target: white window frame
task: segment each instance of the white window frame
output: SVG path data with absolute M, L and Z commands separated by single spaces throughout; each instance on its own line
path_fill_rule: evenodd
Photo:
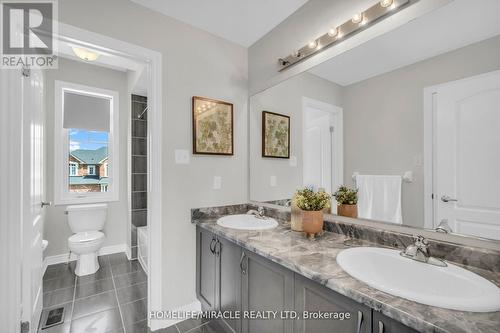
M 93 165 L 87 165 L 87 175 L 97 175 L 96 169 L 96 165 L 92 164 Z M 93 170 L 93 172 L 90 171 Z
M 73 166 L 76 168 L 75 173 L 74 175 L 70 173 L 68 169 L 69 175 L 69 176 L 78 176 L 78 172 L 79 164 L 75 162 L 69 162 L 69 167 L 71 168 Z
M 120 172 L 119 160 L 119 92 L 62 81 L 55 80 L 55 112 L 54 143 L 55 147 L 54 154 L 54 202 L 57 205 L 76 204 L 119 201 L 119 170 Z M 111 110 L 110 111 L 110 130 L 108 138 L 108 161 L 109 165 L 108 176 L 108 192 L 99 192 L 73 193 L 69 191 L 69 168 L 67 167 L 69 163 L 69 130 L 63 128 L 64 104 L 64 91 L 91 96 L 109 98 Z
M 104 163 L 103 164 L 103 171 L 104 169 L 102 177 L 108 177 L 108 162 Z

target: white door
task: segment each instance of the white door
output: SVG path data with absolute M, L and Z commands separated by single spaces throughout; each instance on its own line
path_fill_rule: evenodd
M 317 189 L 322 188 L 331 193 L 332 183 L 332 135 L 329 129 L 333 128 L 329 114 L 325 114 L 309 120 L 306 116 L 307 121 L 304 130 L 304 146 L 303 155 L 304 161 L 303 182 L 305 186 L 313 186 Z
M 29 76 L 23 76 L 22 92 L 23 132 L 22 156 L 23 160 L 22 167 L 22 193 L 23 198 L 22 225 L 22 321 L 30 323 L 30 332 L 36 332 L 37 330 L 43 302 L 42 297 L 42 263 L 43 211 L 42 204 L 44 192 L 44 117 L 43 74 L 41 70 L 31 70 Z
M 434 227 L 443 220 L 448 220 L 453 232 L 500 240 L 500 71 L 450 83 L 439 87 L 434 102 L 434 123 L 435 139 L 434 164 L 434 192 L 435 196 L 434 205 L 435 212 Z

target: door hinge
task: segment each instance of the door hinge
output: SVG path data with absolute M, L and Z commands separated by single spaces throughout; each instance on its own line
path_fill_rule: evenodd
M 434 193 L 431 194 L 431 199 L 433 200 L 435 197 Z
M 330 126 L 330 128 L 329 129 L 332 134 L 334 131 L 334 126 Z
M 25 321 L 21 322 L 20 332 L 23 333 L 29 333 L 30 329 L 30 323 L 28 321 Z

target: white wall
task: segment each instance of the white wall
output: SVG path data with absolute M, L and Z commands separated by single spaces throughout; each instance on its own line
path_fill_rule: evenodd
M 195 301 L 195 228 L 190 222 L 190 208 L 243 202 L 248 199 L 247 152 L 247 49 L 128 1 L 113 0 L 99 1 L 64 0 L 59 2 L 59 18 L 62 22 L 161 52 L 163 59 L 163 165 L 164 169 L 163 186 L 164 193 L 163 200 L 163 308 L 150 310 L 165 310 L 174 309 Z M 234 157 L 191 156 L 191 163 L 187 165 L 175 165 L 174 160 L 174 149 L 191 149 L 192 144 L 191 121 L 191 99 L 193 95 L 205 96 L 234 103 Z M 222 190 L 212 190 L 213 175 L 222 176 Z
M 60 176 L 54 174 L 54 117 L 55 113 L 54 100 L 54 80 L 59 80 L 111 90 L 118 91 L 119 97 L 120 147 L 119 151 L 120 157 L 120 185 L 119 202 L 108 202 L 108 215 L 104 230 L 106 237 L 103 246 L 126 244 L 127 222 L 127 142 L 128 120 L 130 116 L 130 96 L 127 92 L 127 73 L 64 58 L 59 58 L 59 69 L 45 70 L 46 126 L 46 181 L 47 199 L 54 202 L 54 177 Z M 66 205 L 59 205 L 47 207 L 45 221 L 44 238 L 49 241 L 49 245 L 43 256 L 53 256 L 68 253 L 67 239 L 72 233 L 68 225 L 65 213 Z
M 289 199 L 298 188 L 303 186 L 302 135 L 302 97 L 306 97 L 330 104 L 342 107 L 342 87 L 336 84 L 306 72 L 288 80 L 274 87 L 268 89 L 250 98 L 250 199 L 258 201 L 265 201 L 283 199 Z M 263 158 L 261 153 L 262 119 L 262 111 L 269 111 L 290 116 L 290 156 L 297 156 L 297 167 L 290 166 L 290 159 Z M 277 176 L 277 187 L 270 187 L 270 176 Z
M 408 169 L 414 171 L 415 181 L 410 184 L 403 184 L 402 199 L 403 223 L 407 225 L 423 227 L 424 211 L 423 165 L 417 162 L 423 158 L 423 88 L 500 69 L 500 36 L 498 36 L 385 74 L 345 87 L 343 96 L 344 104 L 344 179 L 349 182 L 354 171 L 369 174 L 401 174 Z

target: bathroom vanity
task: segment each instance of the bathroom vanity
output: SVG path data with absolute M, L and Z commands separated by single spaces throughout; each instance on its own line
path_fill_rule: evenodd
M 343 319 L 317 319 L 313 320 L 276 318 L 272 319 L 249 319 L 245 318 L 220 321 L 226 331 L 247 333 L 284 332 L 304 333 L 343 332 L 402 332 L 498 332 L 500 312 L 477 313 L 451 310 L 425 305 L 388 294 L 373 288 L 347 274 L 336 261 L 338 252 L 351 247 L 344 245 L 345 235 L 334 232 L 325 232 L 317 241 L 309 241 L 301 233 L 291 232 L 286 213 L 266 208 L 266 212 L 280 222 L 278 228 L 262 231 L 246 231 L 222 227 L 215 222 L 220 216 L 239 214 L 249 209 L 250 205 L 238 205 L 217 209 L 193 210 L 192 220 L 196 225 L 197 263 L 197 294 L 204 310 L 239 311 L 278 311 L 290 310 L 302 315 L 303 311 L 347 314 L 351 317 Z M 475 272 L 498 285 L 500 281 L 498 274 L 470 266 Z M 365 240 L 357 240 L 356 246 L 382 246 Z

